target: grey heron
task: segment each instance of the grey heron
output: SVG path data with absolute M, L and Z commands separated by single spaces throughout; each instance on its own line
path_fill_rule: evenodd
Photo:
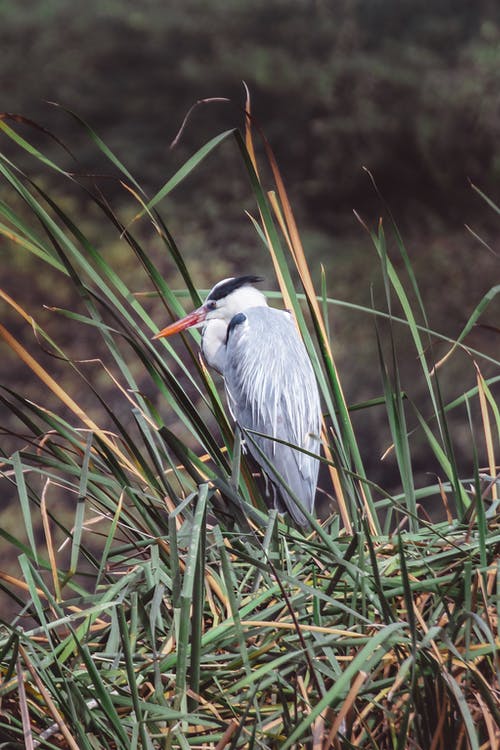
M 223 375 L 228 406 L 234 420 L 242 431 L 248 450 L 270 479 L 273 492 L 271 503 L 279 512 L 287 511 L 295 522 L 303 527 L 308 521 L 294 499 L 294 495 L 309 512 L 313 512 L 318 477 L 321 418 L 320 400 L 314 370 L 290 312 L 269 307 L 265 295 L 252 285 L 264 279 L 253 274 L 221 280 L 211 289 L 202 305 L 182 319 L 161 330 L 154 338 L 169 336 L 191 327 L 202 327 L 202 354 L 208 365 Z

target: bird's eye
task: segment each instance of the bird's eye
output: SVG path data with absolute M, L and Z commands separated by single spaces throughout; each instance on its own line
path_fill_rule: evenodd
M 207 310 L 212 311 L 210 310 L 215 310 L 217 306 L 217 302 L 214 300 L 209 300 L 206 304 L 206 306 Z

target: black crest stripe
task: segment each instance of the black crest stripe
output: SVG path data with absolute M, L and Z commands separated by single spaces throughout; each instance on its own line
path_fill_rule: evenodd
M 229 279 L 214 288 L 207 298 L 209 300 L 217 300 L 222 299 L 229 295 L 230 293 L 243 286 L 264 281 L 263 277 L 252 275 L 246 275 Z

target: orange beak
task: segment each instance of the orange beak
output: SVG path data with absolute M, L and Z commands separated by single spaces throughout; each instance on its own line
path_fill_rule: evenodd
M 201 307 L 195 310 L 180 320 L 173 323 L 163 329 L 152 338 L 157 339 L 164 337 L 167 337 L 180 332 L 190 327 L 202 325 L 206 317 L 207 311 L 202 305 Z

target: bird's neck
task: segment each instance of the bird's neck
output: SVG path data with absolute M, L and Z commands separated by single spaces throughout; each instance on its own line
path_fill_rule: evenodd
M 221 317 L 209 319 L 204 326 L 202 334 L 202 349 L 204 357 L 208 365 L 223 374 L 224 370 L 226 354 L 227 332 L 229 324 L 235 315 L 251 308 L 267 306 L 267 301 L 264 295 L 258 290 L 249 286 L 237 290 L 226 298 L 225 303 L 219 310 Z
M 226 353 L 226 340 L 228 324 L 222 319 L 211 319 L 205 324 L 202 334 L 202 350 L 204 358 L 208 365 L 223 375 Z

